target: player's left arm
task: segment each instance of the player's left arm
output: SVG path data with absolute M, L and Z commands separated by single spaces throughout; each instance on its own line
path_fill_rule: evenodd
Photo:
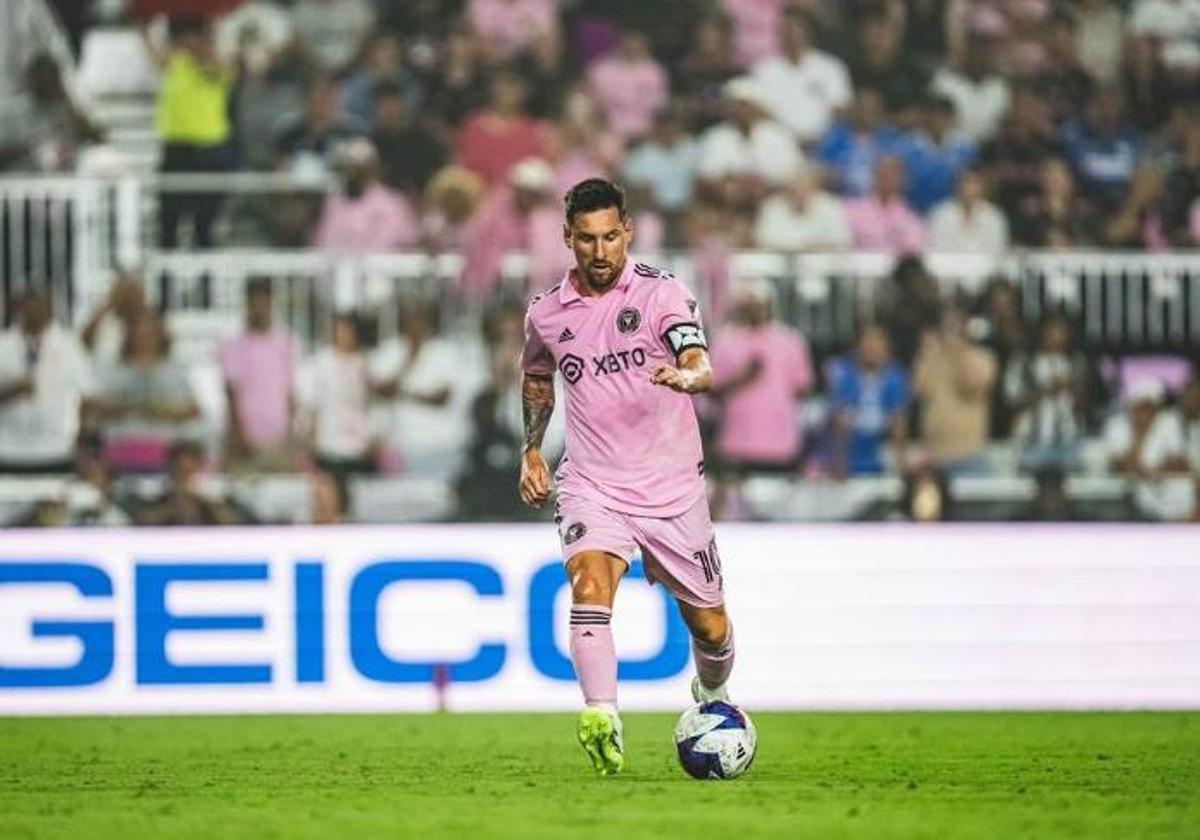
M 675 365 L 658 365 L 651 371 L 650 380 L 653 384 L 666 386 L 680 393 L 695 394 L 707 391 L 713 386 L 714 376 L 708 350 L 708 345 L 696 300 L 682 282 L 670 275 L 665 275 L 655 301 L 657 310 L 656 327 L 666 348 L 675 358 Z
M 652 383 L 665 386 L 682 393 L 695 394 L 707 391 L 713 386 L 713 372 L 709 356 L 705 348 L 691 347 L 680 352 L 675 366 L 667 365 L 659 365 L 653 371 L 650 378 Z

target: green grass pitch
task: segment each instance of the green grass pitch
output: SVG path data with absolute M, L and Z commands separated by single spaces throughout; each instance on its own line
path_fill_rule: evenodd
M 733 782 L 698 782 L 685 777 L 674 763 L 670 715 L 626 715 L 630 770 L 607 780 L 592 776 L 574 739 L 573 715 L 306 716 L 25 719 L 0 719 L 0 837 L 138 838 L 142 837 L 485 838 L 708 838 L 803 837 L 826 838 L 1200 838 L 1200 714 L 1151 713 L 1123 714 L 758 714 L 759 758 L 747 777 Z

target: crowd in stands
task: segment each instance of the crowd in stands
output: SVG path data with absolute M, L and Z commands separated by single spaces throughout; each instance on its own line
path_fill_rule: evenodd
M 248 514 L 229 504 L 209 504 L 190 482 L 215 468 L 228 476 L 310 475 L 315 509 L 328 522 L 348 515 L 355 476 L 432 476 L 456 487 L 461 518 L 512 518 L 526 515 L 515 492 L 522 428 L 517 359 L 523 340 L 522 309 L 503 304 L 487 310 L 478 329 L 443 331 L 437 306 L 416 297 L 405 302 L 391 331 L 372 313 L 339 312 L 318 344 L 306 350 L 280 319 L 270 277 L 254 277 L 246 284 L 242 327 L 221 341 L 209 366 L 219 372 L 221 409 L 214 413 L 195 370 L 173 355 L 165 319 L 148 303 L 139 277 L 121 277 L 78 335 L 53 319 L 48 297 L 33 290 L 20 298 L 14 323 L 0 335 L 0 475 L 73 474 L 89 486 L 86 499 L 114 505 L 100 512 L 85 506 L 80 521 L 120 521 L 111 478 L 171 474 L 176 488 L 125 513 L 132 521 L 242 522 Z M 1028 516 L 1084 519 L 1088 512 L 1064 506 L 1063 480 L 1076 473 L 1127 477 L 1130 516 L 1174 520 L 1200 519 L 1200 369 L 1183 358 L 1147 359 L 1084 355 L 1067 317 L 1051 311 L 1033 328 L 1018 313 L 1014 287 L 995 281 L 981 309 L 941 297 L 935 281 L 918 259 L 907 259 L 882 288 L 876 319 L 862 324 L 854 346 L 818 356 L 800 332 L 776 317 L 776 286 L 750 277 L 734 282 L 726 318 L 709 324 L 716 383 L 696 404 L 707 439 L 708 474 L 720 514 L 737 518 L 744 479 L 760 475 L 830 482 L 869 476 L 898 476 L 910 484 L 927 480 L 943 496 L 947 479 L 1004 475 L 1029 475 L 1058 494 Z M 561 446 L 560 415 L 548 436 L 548 450 Z M 73 521 L 67 510 L 51 507 L 49 521 Z
M 1195 0 L 859 0 L 722 0 L 658 3 L 629 0 L 294 0 L 252 0 L 219 20 L 175 19 L 145 37 L 161 68 L 156 117 L 163 173 L 287 172 L 298 183 L 335 183 L 326 194 L 297 189 L 258 203 L 259 226 L 221 225 L 232 203 L 215 190 L 163 191 L 159 245 L 204 249 L 261 237 L 257 244 L 348 252 L 407 249 L 462 250 L 461 295 L 485 311 L 478 345 L 442 334 L 428 302 L 407 300 L 393 331 L 357 313 L 338 313 L 320 347 L 302 348 L 278 321 L 269 277 L 247 283 L 244 328 L 217 349 L 224 409 L 217 433 L 189 370 L 174 361 L 164 318 L 147 304 L 140 278 L 120 279 L 78 336 L 54 321 L 45 296 L 25 294 L 0 342 L 0 472 L 73 472 L 88 489 L 82 515 L 59 507 L 33 512 L 36 521 L 230 522 L 249 514 L 196 491 L 196 477 L 214 463 L 230 474 L 308 471 L 314 478 L 314 518 L 333 522 L 351 508 L 354 475 L 447 469 L 440 455 L 451 450 L 463 517 L 520 516 L 514 487 L 521 419 L 515 358 L 521 342 L 521 311 L 494 302 L 501 260 L 512 249 L 530 254 L 530 290 L 552 284 L 571 259 L 562 242 L 561 193 L 592 174 L 615 176 L 630 190 L 638 252 L 683 248 L 700 255 L 753 247 L 791 251 L 882 251 L 902 258 L 855 346 L 818 358 L 796 330 L 776 317 L 771 284 L 735 277 L 729 304 L 710 314 L 717 385 L 697 406 L 709 434 L 712 483 L 726 515 L 736 515 L 741 479 L 759 473 L 820 477 L 905 475 L 915 510 L 937 495 L 946 477 L 988 475 L 992 442 L 1011 441 L 1020 471 L 1039 477 L 1039 517 L 1086 516 L 1063 500 L 1063 477 L 1081 469 L 1084 440 L 1103 439 L 1105 469 L 1133 481 L 1137 516 L 1193 519 L 1200 462 L 1200 380 L 1195 369 L 1150 377 L 1083 353 L 1069 321 L 1052 314 L 1035 326 L 1022 319 L 1012 286 L 997 281 L 979 306 L 944 299 L 917 254 L 930 249 L 999 255 L 1011 247 L 1168 250 L 1200 247 L 1200 3 Z M 35 53 L 1 109 L 0 171 L 69 171 L 84 146 L 104 139 L 48 54 Z M 133 506 L 113 496 L 112 476 L 169 473 L 165 495 Z
M 1200 4 L 1193 0 L 715 0 L 653 4 L 591 0 L 252 1 L 215 20 L 176 18 L 146 34 L 161 75 L 156 116 L 163 172 L 279 171 L 314 180 L 337 175 L 339 187 L 322 208 L 310 196 L 271 201 L 255 234 L 266 244 L 336 248 L 462 248 L 481 251 L 467 286 L 483 294 L 496 271 L 493 229 L 501 216 L 510 242 L 536 251 L 543 233 L 535 208 L 556 202 L 568 185 L 596 173 L 620 177 L 636 192 L 642 248 L 683 247 L 717 236 L 731 247 L 886 250 L 900 255 L 930 248 L 995 254 L 1013 246 L 1163 250 L 1200 245 Z M 5 98 L 0 170 L 69 170 L 77 148 L 103 134 L 58 80 L 48 52 L 30 58 L 24 88 Z M 164 192 L 162 246 L 211 247 L 219 193 Z M 536 161 L 549 169 L 517 204 L 506 202 L 518 163 Z M 120 16 L 121 2 L 93 4 L 93 18 Z M 87 19 L 71 2 L 67 20 Z

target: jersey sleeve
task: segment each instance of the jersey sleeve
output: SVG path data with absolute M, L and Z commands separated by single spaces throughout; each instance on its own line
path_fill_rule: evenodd
M 525 338 L 521 356 L 521 368 L 524 373 L 539 375 L 552 375 L 556 367 L 553 355 L 542 339 L 534 321 L 532 307 L 526 313 L 524 325 L 524 332 Z
M 697 301 L 690 290 L 677 278 L 667 276 L 662 279 L 663 287 L 657 296 L 656 331 L 671 354 L 676 357 L 686 350 L 695 347 L 706 350 L 708 346 Z

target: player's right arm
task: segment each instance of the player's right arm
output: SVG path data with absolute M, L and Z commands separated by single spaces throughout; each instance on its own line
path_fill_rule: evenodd
M 522 401 L 524 424 L 524 435 L 519 489 L 522 501 L 531 507 L 540 508 L 550 496 L 551 482 L 549 469 L 541 452 L 541 445 L 554 408 L 555 401 L 553 375 L 524 372 L 522 380 Z
M 521 357 L 522 379 L 521 386 L 524 432 L 519 487 L 522 502 L 532 507 L 539 508 L 548 500 L 551 490 L 551 474 L 540 449 L 555 405 L 554 374 L 556 367 L 554 357 L 533 323 L 532 308 L 526 314 L 524 329 L 525 339 Z

